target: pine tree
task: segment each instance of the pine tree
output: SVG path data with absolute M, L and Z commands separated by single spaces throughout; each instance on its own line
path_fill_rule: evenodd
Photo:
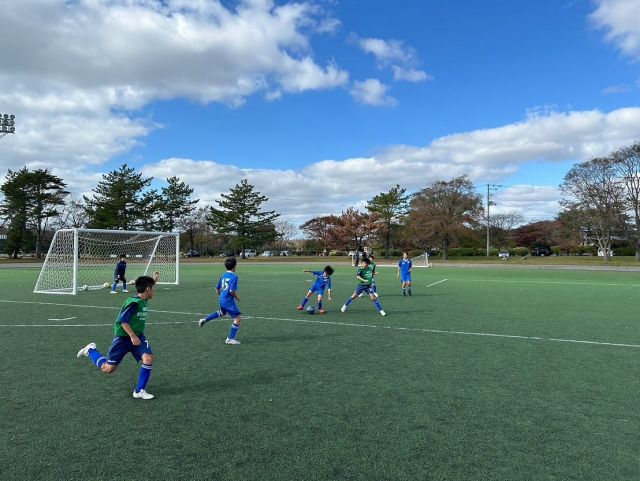
M 275 211 L 261 211 L 261 205 L 269 199 L 254 190 L 254 186 L 250 185 L 246 179 L 242 179 L 228 194 L 222 194 L 222 200 L 217 201 L 219 208 L 211 207 L 206 220 L 217 234 L 234 236 L 234 243 L 241 249 L 243 258 L 245 250 L 248 246 L 261 247 L 266 242 L 273 240 L 277 236 L 273 223 L 279 216 Z

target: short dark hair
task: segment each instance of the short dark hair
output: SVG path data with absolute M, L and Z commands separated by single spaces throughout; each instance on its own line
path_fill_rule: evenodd
M 363 257 L 362 260 L 365 264 L 370 264 L 371 260 L 367 257 Z
M 374 253 L 372 252 L 371 252 L 368 257 L 371 259 L 374 259 L 375 257 Z
M 120 256 L 121 260 L 122 258 L 126 258 L 126 254 L 121 254 Z
M 153 288 L 156 283 L 152 277 L 146 276 L 140 276 L 135 280 L 136 293 L 140 294 L 144 293 L 148 288 Z
M 233 270 L 236 266 L 237 262 L 235 257 L 230 257 L 225 260 L 224 264 L 227 270 Z
M 328 265 L 324 268 L 324 272 L 328 274 L 328 276 L 330 276 L 334 273 L 334 269 L 330 266 Z

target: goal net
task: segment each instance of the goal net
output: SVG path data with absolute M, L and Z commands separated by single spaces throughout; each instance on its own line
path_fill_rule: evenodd
M 412 261 L 412 265 L 416 267 L 432 267 L 433 264 L 430 262 L 429 258 L 429 254 L 428 252 L 424 252 L 424 253 L 412 258 L 411 261 Z
M 80 290 L 98 289 L 113 285 L 115 268 L 121 255 L 125 255 L 127 263 L 126 274 L 127 282 L 143 275 L 151 275 L 156 271 L 161 272 L 159 284 L 179 284 L 179 233 L 107 230 L 97 229 L 62 229 L 55 233 L 34 290 L 35 293 L 65 294 L 75 294 Z

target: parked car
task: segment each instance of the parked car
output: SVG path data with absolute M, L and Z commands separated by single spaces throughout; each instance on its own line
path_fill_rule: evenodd
M 200 257 L 201 255 L 201 253 L 199 251 L 195 250 L 189 250 L 186 254 L 185 252 L 185 257 Z
M 600 249 L 599 248 L 597 256 L 604 257 L 604 251 Z M 612 257 L 614 256 L 614 252 L 612 250 L 608 250 L 608 257 Z
M 262 257 L 272 257 L 272 251 L 268 250 L 263 252 L 259 255 Z
M 279 255 L 282 256 L 290 256 L 290 251 L 288 250 L 282 250 Z
M 537 247 L 532 250 L 531 253 L 532 256 L 551 256 L 552 252 L 550 248 L 544 247 Z
M 504 250 L 502 250 L 498 252 L 498 257 L 504 259 L 508 259 L 510 255 L 508 251 Z
M 245 257 L 256 257 L 257 255 L 257 251 L 254 249 L 245 249 Z
M 233 251 L 225 251 L 220 254 L 219 257 L 233 257 L 235 256 L 235 252 Z

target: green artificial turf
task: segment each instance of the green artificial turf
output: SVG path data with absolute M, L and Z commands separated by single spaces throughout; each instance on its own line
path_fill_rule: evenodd
M 640 273 L 554 269 L 437 267 L 413 271 L 413 297 L 402 296 L 394 267 L 379 267 L 378 286 L 386 317 L 380 316 L 367 298 L 357 299 L 344 314 L 339 308 L 355 286 L 354 268 L 338 264 L 333 279 L 333 303 L 325 302 L 326 315 L 310 315 L 295 310 L 313 278 L 300 269 L 323 267 L 319 264 L 239 264 L 242 322 L 239 347 L 223 344 L 231 321 L 227 318 L 197 328 L 197 319 L 219 307 L 213 289 L 222 265 L 182 265 L 180 286 L 158 286 L 145 333 L 157 357 L 148 389 L 157 399 L 142 402 L 131 397 L 139 369 L 129 355 L 114 375 L 102 375 L 86 358 L 76 359 L 76 351 L 92 340 L 105 355 L 113 335 L 112 324 L 125 295 L 109 295 L 108 289 L 71 296 L 32 294 L 38 268 L 0 269 L 0 479 L 12 480 L 487 480 L 636 480 L 640 471 L 638 410 L 640 337 L 637 308 Z

